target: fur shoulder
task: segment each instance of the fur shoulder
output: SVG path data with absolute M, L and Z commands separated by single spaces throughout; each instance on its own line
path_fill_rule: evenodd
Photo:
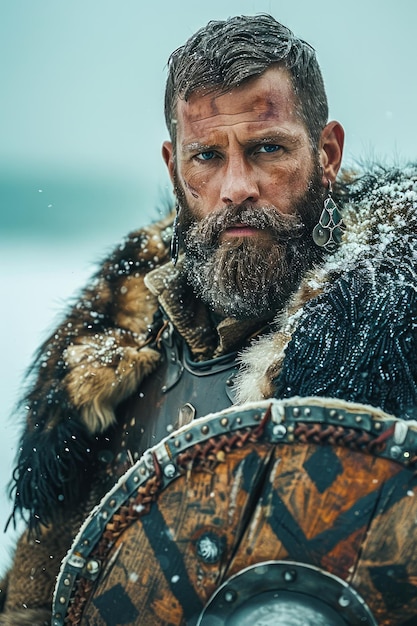
M 18 510 L 28 509 L 35 518 L 47 523 L 51 507 L 60 505 L 61 500 L 66 507 L 80 498 L 79 490 L 87 483 L 94 450 L 99 444 L 101 435 L 115 422 L 114 408 L 132 393 L 144 376 L 154 369 L 159 361 L 159 353 L 147 345 L 148 329 L 152 324 L 157 305 L 156 299 L 144 284 L 144 278 L 149 271 L 168 261 L 172 215 L 157 223 L 132 233 L 105 260 L 58 327 L 42 345 L 31 368 L 29 378 L 32 382 L 23 404 L 26 410 L 26 422 L 14 477 L 15 505 Z

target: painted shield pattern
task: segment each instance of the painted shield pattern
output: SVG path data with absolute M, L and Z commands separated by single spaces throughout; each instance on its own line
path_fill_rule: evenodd
M 400 420 L 371 407 L 326 398 L 294 398 L 286 400 L 271 400 L 235 407 L 196 420 L 176 431 L 149 450 L 126 472 L 84 523 L 61 567 L 54 595 L 53 625 L 116 626 L 233 626 L 281 624 L 310 626 L 412 626 L 417 620 L 417 423 Z

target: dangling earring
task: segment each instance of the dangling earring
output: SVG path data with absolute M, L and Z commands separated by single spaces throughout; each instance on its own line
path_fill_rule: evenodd
M 176 215 L 173 223 L 172 230 L 171 244 L 170 247 L 171 259 L 174 266 L 176 265 L 178 259 L 180 243 L 179 242 L 179 221 L 180 207 L 177 203 L 176 208 Z
M 328 182 L 328 194 L 324 202 L 324 206 L 318 224 L 313 228 L 312 236 L 315 244 L 320 247 L 323 247 L 330 251 L 334 250 L 340 243 L 345 226 L 340 212 L 331 195 L 332 193 L 332 187 L 330 179 Z

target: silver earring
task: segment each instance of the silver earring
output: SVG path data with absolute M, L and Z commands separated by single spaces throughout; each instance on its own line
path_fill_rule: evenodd
M 314 228 L 312 234 L 313 240 L 316 245 L 324 248 L 330 251 L 334 250 L 341 242 L 343 232 L 345 228 L 341 214 L 331 195 L 332 191 L 331 181 L 329 179 L 328 184 L 328 193 L 326 198 L 324 201 L 324 206 L 317 225 Z
M 176 213 L 172 228 L 172 233 L 170 249 L 171 257 L 172 262 L 175 267 L 178 259 L 180 243 L 179 240 L 179 218 L 180 208 L 178 204 L 176 207 Z

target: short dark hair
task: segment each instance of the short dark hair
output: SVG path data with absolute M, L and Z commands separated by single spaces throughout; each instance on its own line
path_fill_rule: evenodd
M 322 74 L 316 58 L 315 50 L 306 42 L 296 37 L 289 29 L 278 22 L 271 15 L 263 14 L 254 16 L 236 16 L 223 21 L 211 21 L 189 38 L 186 43 L 171 54 L 168 64 L 168 75 L 165 94 L 165 119 L 175 151 L 176 133 L 176 106 L 179 98 L 187 100 L 192 93 L 201 90 L 222 92 L 241 85 L 244 81 L 260 75 L 274 64 L 281 65 L 288 70 L 299 106 L 299 113 L 306 126 L 313 149 L 317 149 L 321 132 L 328 120 L 328 106 Z

